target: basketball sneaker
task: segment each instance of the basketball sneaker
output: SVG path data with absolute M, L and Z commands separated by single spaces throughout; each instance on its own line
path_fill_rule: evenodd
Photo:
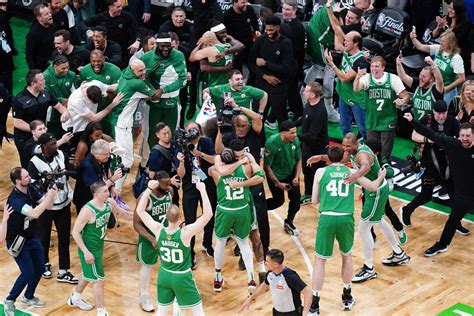
M 347 288 L 343 288 L 342 301 L 343 310 L 346 311 L 350 311 L 355 303 L 355 300 L 351 294 L 351 288 L 345 289 Z
M 23 297 L 21 301 L 21 303 L 27 305 L 35 307 L 44 307 L 45 303 L 38 298 L 39 297 L 34 297 L 31 299 L 29 299 L 25 297 Z
M 303 195 L 300 199 L 300 205 L 302 206 L 311 204 L 311 196 L 309 195 Z
M 462 223 L 459 223 L 456 229 L 456 232 L 461 235 L 466 236 L 468 236 L 470 233 L 471 232 L 460 224 Z
M 7 316 L 14 316 L 16 308 L 13 300 L 5 300 L 4 303 L 4 314 Z
M 312 301 L 309 312 L 312 314 L 310 315 L 319 316 L 320 314 L 320 310 L 319 305 L 320 297 L 318 296 L 314 296 L 313 294 Z
M 441 245 L 439 242 L 436 242 L 433 246 L 429 248 L 424 252 L 424 256 L 427 257 L 431 257 L 439 253 L 443 253 L 447 251 L 449 247 Z
M 407 252 L 403 251 L 399 254 L 397 254 L 394 252 L 387 258 L 382 260 L 382 264 L 389 266 L 393 266 L 405 264 L 410 262 L 410 257 L 405 253 Z
M 220 279 L 222 280 L 214 280 L 213 283 L 213 288 L 215 292 L 221 292 L 224 284 L 224 279 Z
M 249 295 L 252 295 L 255 291 L 257 287 L 256 282 L 253 280 L 252 280 L 248 282 L 248 291 Z
M 400 220 L 403 225 L 407 227 L 411 227 L 411 223 L 410 214 L 404 211 L 403 207 L 400 207 L 399 211 L 400 213 Z
M 151 312 L 155 310 L 155 308 L 151 302 L 149 297 L 146 295 L 140 295 L 139 300 L 140 305 L 143 310 L 147 312 Z
M 284 224 L 284 230 L 287 234 L 295 236 L 298 236 L 300 232 L 299 231 L 294 225 L 293 223 L 285 219 Z
M 214 250 L 212 246 L 207 247 L 203 245 L 202 245 L 201 249 L 203 250 L 208 257 L 214 257 Z
M 408 240 L 407 235 L 404 229 L 401 229 L 403 230 L 397 232 L 398 234 L 399 240 L 401 244 L 406 244 Z
M 78 278 L 68 271 L 66 273 L 62 274 L 57 274 L 56 280 L 59 282 L 67 283 L 72 284 L 78 284 Z
M 77 307 L 82 310 L 87 311 L 91 310 L 93 309 L 93 305 L 82 299 L 78 299 L 78 300 L 73 299 L 73 294 L 72 294 L 68 297 L 67 301 L 67 305 L 71 306 L 72 307 Z
M 356 283 L 360 283 L 364 282 L 368 280 L 374 279 L 377 277 L 377 273 L 376 273 L 374 268 L 370 268 L 368 267 L 364 264 L 362 268 L 356 273 L 352 279 L 352 282 Z
M 97 310 L 97 316 L 109 316 L 109 314 L 105 308 L 101 308 Z
M 45 266 L 44 271 L 42 275 L 42 277 L 46 279 L 50 279 L 52 276 L 51 268 L 51 264 L 50 263 L 46 263 Z

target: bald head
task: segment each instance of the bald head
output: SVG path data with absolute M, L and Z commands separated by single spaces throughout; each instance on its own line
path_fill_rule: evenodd
M 144 62 L 139 59 L 135 59 L 130 62 L 130 68 L 135 75 L 136 76 L 144 80 L 145 79 L 146 69 Z
M 202 43 L 209 46 L 212 45 L 219 43 L 219 42 L 214 32 L 210 31 L 206 31 L 202 36 L 201 39 L 201 43 Z
M 357 142 L 357 136 L 354 134 L 350 132 L 348 133 L 344 136 L 344 139 L 348 141 L 353 144 L 356 144 Z
M 166 212 L 166 219 L 167 219 L 169 223 L 177 223 L 180 219 L 180 211 L 179 207 L 174 204 L 171 204 Z

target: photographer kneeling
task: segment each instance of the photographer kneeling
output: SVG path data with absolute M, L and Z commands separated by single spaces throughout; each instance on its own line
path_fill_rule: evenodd
M 59 269 L 56 279 L 59 282 L 63 282 L 77 285 L 78 279 L 67 270 L 70 268 L 70 254 L 69 249 L 70 241 L 71 219 L 70 207 L 73 196 L 73 191 L 68 183 L 68 176 L 76 177 L 76 173 L 73 166 L 70 164 L 68 156 L 62 150 L 58 150 L 56 137 L 49 133 L 44 133 L 37 139 L 41 147 L 41 153 L 32 157 L 28 166 L 28 171 L 32 179 L 32 184 L 40 194 L 46 194 L 48 188 L 55 185 L 58 189 L 53 206 L 49 208 L 38 218 L 39 222 L 39 234 L 44 250 L 45 265 L 43 275 L 47 279 L 52 278 L 51 265 L 49 261 L 49 249 L 51 237 L 52 224 L 53 220 L 57 229 L 58 241 Z
M 30 187 L 31 179 L 27 171 L 19 166 L 10 171 L 10 178 L 14 187 L 8 198 L 7 204 L 13 209 L 7 224 L 7 230 L 6 243 L 10 255 L 13 256 L 20 269 L 21 273 L 15 282 L 13 287 L 5 299 L 4 306 L 5 315 L 11 316 L 15 316 L 15 301 L 27 286 L 22 303 L 31 306 L 40 307 L 44 307 L 44 302 L 34 296 L 36 288 L 41 278 L 44 268 L 44 260 L 43 247 L 37 236 L 37 226 L 36 219 L 49 207 L 53 204 L 57 191 L 55 187 L 48 190 L 47 194 L 43 197 Z M 41 203 L 36 204 L 42 198 Z
M 216 186 L 212 178 L 208 176 L 208 170 L 214 163 L 215 150 L 213 141 L 210 138 L 202 136 L 202 130 L 200 125 L 195 122 L 189 122 L 186 126 L 185 130 L 179 129 L 175 132 L 175 138 L 176 142 L 180 147 L 180 151 L 184 156 L 184 162 L 185 172 L 182 178 L 183 200 L 182 200 L 186 226 L 193 223 L 197 220 L 197 208 L 199 202 L 202 206 L 201 193 L 197 189 L 195 183 L 202 182 L 205 184 L 207 193 L 211 204 L 212 210 L 215 211 L 217 204 Z M 206 252 L 207 256 L 214 257 L 214 250 L 212 246 L 212 240 L 214 224 L 214 215 L 204 228 L 204 235 L 202 243 L 202 250 Z M 191 239 L 191 248 L 192 268 L 195 269 L 195 253 L 194 251 L 195 237 Z
M 235 139 L 242 141 L 246 152 L 250 153 L 255 159 L 257 164 L 260 165 L 261 139 L 260 134 L 263 127 L 263 123 L 260 115 L 248 108 L 236 103 L 236 99 L 229 98 L 224 101 L 233 107 L 233 113 L 242 113 L 233 116 L 231 123 L 231 129 L 222 128 L 222 123 L 219 129 L 216 139 L 216 152 L 222 152 L 224 147 L 228 147 L 231 141 Z M 250 237 L 256 258 L 259 263 L 260 273 L 265 272 L 264 265 L 260 265 L 265 260 L 264 255 L 269 249 L 270 237 L 270 232 L 265 194 L 263 184 L 258 184 L 250 187 L 250 189 L 256 211 L 256 217 L 258 226 L 253 227 Z M 239 266 L 242 270 L 245 268 L 242 258 L 239 262 Z
M 431 201 L 434 188 L 440 184 L 447 189 L 452 204 L 454 190 L 451 170 L 444 149 L 416 131 L 414 130 L 412 134 L 412 140 L 420 145 L 420 151 L 419 153 L 420 159 L 419 163 L 412 162 L 411 169 L 416 172 L 420 167 L 424 169 L 421 178 L 422 182 L 421 191 L 408 205 L 400 208 L 400 215 L 402 222 L 405 226 L 411 226 L 411 216 L 416 208 Z M 447 114 L 448 109 L 446 103 L 442 100 L 437 100 L 433 107 L 433 113 L 420 119 L 420 123 L 437 133 L 451 137 L 457 137 L 459 134 L 459 123 L 455 118 Z M 459 223 L 456 229 L 457 232 L 463 235 L 469 234 L 469 230 L 465 228 Z

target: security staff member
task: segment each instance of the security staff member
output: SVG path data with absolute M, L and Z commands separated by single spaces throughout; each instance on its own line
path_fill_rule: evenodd
M 41 197 L 39 194 L 30 188 L 31 179 L 28 172 L 24 168 L 16 167 L 10 171 L 10 178 L 14 187 L 8 198 L 7 203 L 13 210 L 8 221 L 6 241 L 7 248 L 11 248 L 17 236 L 21 236 L 25 238 L 25 242 L 18 255 L 14 258 L 19 267 L 21 272 L 14 285 L 5 299 L 4 304 L 5 315 L 14 316 L 15 312 L 15 301 L 26 287 L 22 303 L 32 306 L 36 306 L 40 307 L 44 306 L 44 302 L 34 296 L 36 288 L 41 278 L 44 268 L 44 262 L 43 247 L 37 236 L 37 225 L 36 220 L 46 209 L 52 205 L 57 192 L 56 188 L 49 189 L 46 195 L 39 205 L 35 205 Z

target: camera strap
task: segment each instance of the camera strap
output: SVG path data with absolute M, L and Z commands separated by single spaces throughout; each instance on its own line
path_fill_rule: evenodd
M 159 144 L 157 144 L 152 147 L 152 150 L 155 149 L 159 150 L 161 154 L 171 162 L 172 166 L 172 167 L 175 171 L 177 169 L 170 153 L 167 148 Z

